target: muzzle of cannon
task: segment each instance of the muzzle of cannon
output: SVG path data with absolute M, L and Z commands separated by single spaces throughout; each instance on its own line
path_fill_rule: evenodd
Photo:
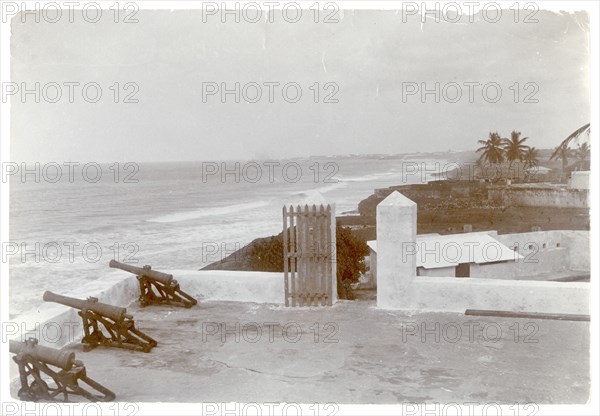
M 60 295 L 47 291 L 43 295 L 44 301 L 62 304 L 79 310 L 79 314 L 83 320 L 84 334 L 82 341 L 85 345 L 83 350 L 87 351 L 100 345 L 148 352 L 158 344 L 155 340 L 135 328 L 135 323 L 132 316 L 128 314 L 126 308 L 119 307 L 99 302 L 96 298 L 90 298 L 83 300 Z
M 62 394 L 64 402 L 69 402 L 69 394 L 82 396 L 93 402 L 100 401 L 106 402 L 115 400 L 115 394 L 87 376 L 86 369 L 80 361 L 75 359 L 75 353 L 55 349 L 38 345 L 38 340 L 32 338 L 24 342 L 10 340 L 9 351 L 14 354 L 13 360 L 18 364 L 21 386 L 18 395 L 21 400 L 28 401 L 58 401 L 56 397 Z M 84 383 L 95 391 L 91 392 L 82 387 L 79 382 Z M 49 366 L 58 367 L 57 371 Z M 47 383 L 52 379 L 52 385 Z M 46 374 L 43 378 L 42 373 Z
M 119 262 L 115 260 L 111 260 L 109 263 L 109 267 L 113 268 L 117 268 L 131 273 L 140 276 L 144 276 L 150 278 L 159 282 L 163 284 L 168 285 L 172 283 L 173 279 L 173 275 L 153 270 L 152 270 L 150 266 L 145 266 L 142 268 Z
M 154 270 L 148 265 L 141 268 L 113 260 L 111 260 L 108 267 L 117 268 L 135 274 L 138 280 L 140 289 L 140 293 L 139 300 L 142 307 L 146 306 L 150 304 L 167 304 L 189 308 L 197 304 L 197 300 L 185 292 L 181 290 L 179 285 L 172 275 Z
M 77 309 L 82 310 L 89 310 L 101 315 L 108 317 L 116 321 L 124 319 L 126 316 L 126 308 L 119 307 L 99 302 L 96 298 L 91 297 L 86 300 L 79 299 L 56 294 L 47 290 L 43 295 L 43 301 L 57 303 Z

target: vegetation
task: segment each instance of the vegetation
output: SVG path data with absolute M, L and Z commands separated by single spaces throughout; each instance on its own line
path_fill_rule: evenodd
M 534 147 L 528 147 L 525 153 L 524 157 L 524 161 L 526 169 L 528 168 L 537 167 L 539 164 L 539 154 L 538 150 Z
M 524 161 L 530 148 L 523 143 L 528 139 L 527 137 L 521 138 L 521 133 L 514 130 L 511 133 L 511 138 L 501 138 L 497 132 L 489 132 L 489 140 L 479 140 L 478 143 L 484 145 L 475 151 L 478 153 L 483 151 L 479 159 L 480 162 L 487 162 L 493 164 L 502 164 L 505 160 L 509 162 L 510 168 L 515 161 Z
M 516 161 L 523 161 L 526 154 L 529 148 L 528 146 L 523 144 L 528 138 L 526 137 L 522 139 L 520 137 L 521 133 L 513 130 L 511 133 L 511 139 L 503 139 L 504 150 L 506 155 L 506 158 L 509 163 L 509 167 L 512 167 L 512 164 Z
M 338 291 L 338 296 L 342 299 L 352 299 L 353 297 L 349 284 L 357 282 L 361 274 L 366 272 L 367 268 L 363 258 L 369 254 L 369 249 L 365 242 L 357 238 L 350 228 L 337 225 L 336 230 L 336 256 Z M 248 258 L 250 269 L 255 271 L 282 272 L 284 268 L 283 245 L 282 233 L 256 242 L 252 244 L 248 251 Z
M 579 137 L 585 133 L 589 136 L 590 134 L 590 123 L 588 123 L 583 126 L 579 128 L 572 133 L 565 139 L 561 143 L 557 148 L 563 147 L 563 146 L 568 148 L 571 142 Z
M 579 144 L 577 149 L 575 153 L 576 158 L 580 161 L 586 161 L 590 160 L 591 153 L 590 148 L 588 142 L 584 142 L 583 144 Z
M 579 147 L 576 151 L 570 148 L 570 143 L 584 134 L 590 135 L 590 123 L 587 124 L 577 129 L 559 144 L 552 154 L 549 160 L 558 159 L 562 160 L 561 179 L 563 181 L 568 168 L 568 159 L 571 157 L 576 157 L 581 162 L 588 160 L 590 151 L 589 144 L 586 142 L 579 144 Z
M 491 133 L 490 131 L 488 140 L 479 140 L 478 143 L 484 145 L 475 151 L 477 152 L 484 151 L 479 159 L 480 161 L 494 164 L 498 164 L 503 162 L 505 158 L 505 152 L 503 146 L 503 141 L 500 136 L 497 132 Z
M 282 235 L 280 234 L 277 236 L 273 236 L 263 240 L 261 242 L 252 245 L 249 251 L 249 263 L 252 270 L 271 272 L 283 272 L 283 242 Z
M 369 249 L 366 243 L 358 239 L 354 234 L 350 228 L 338 226 L 336 228 L 336 247 L 338 296 L 342 299 L 353 299 L 354 297 L 350 288 L 350 283 L 357 282 L 361 274 L 365 273 L 367 268 L 363 258 L 369 254 Z
M 556 159 L 560 159 L 562 162 L 561 175 L 561 179 L 562 179 L 567 169 L 568 163 L 568 159 L 573 156 L 573 150 L 569 147 L 568 143 L 563 142 L 555 149 L 550 158 L 550 160 Z
M 498 132 L 490 132 L 488 140 L 479 140 L 478 142 L 481 146 L 475 151 L 481 154 L 477 161 L 479 169 L 482 173 L 488 164 L 500 174 L 495 180 L 506 177 L 514 178 L 513 163 L 518 162 L 523 169 L 525 179 L 529 176 L 527 170 L 539 165 L 539 154 L 538 150 L 525 144 L 527 137 L 521 138 L 521 132 L 513 130 L 509 138 L 502 138 Z M 584 134 L 590 135 L 590 124 L 588 123 L 573 132 L 556 147 L 548 160 L 561 160 L 562 166 L 560 180 L 564 180 L 567 172 L 574 169 L 589 169 L 590 147 L 588 142 L 579 143 L 577 149 L 571 149 L 570 144 Z M 569 168 L 569 161 L 573 157 L 578 162 Z M 508 166 L 504 163 L 508 161 Z M 519 173 L 518 177 L 522 177 Z
M 513 164 L 518 162 L 518 170 L 525 170 L 519 173 L 518 178 L 529 178 L 528 169 L 539 166 L 539 154 L 538 150 L 525 144 L 527 137 L 521 138 L 521 132 L 513 130 L 509 138 L 502 138 L 498 132 L 490 132 L 488 140 L 479 140 L 478 142 L 481 146 L 475 151 L 481 154 L 477 161 L 480 172 L 484 172 L 488 165 L 500 173 L 495 179 L 508 178 L 514 179 L 514 173 Z M 561 160 L 562 166 L 560 180 L 564 180 L 567 172 L 574 169 L 589 169 L 590 149 L 588 142 L 579 143 L 577 149 L 571 149 L 570 144 L 584 134 L 590 134 L 590 124 L 588 123 L 572 133 L 555 148 L 549 160 Z M 574 158 L 577 163 L 569 167 L 569 160 Z M 490 175 L 481 174 L 486 178 Z
M 483 173 L 487 171 L 487 164 L 491 165 L 498 174 L 494 176 L 494 180 L 511 177 L 511 179 L 515 179 L 515 171 L 512 166 L 515 162 L 519 163 L 517 171 L 517 179 L 526 176 L 525 170 L 529 167 L 537 165 L 537 155 L 534 147 L 532 152 L 530 147 L 524 144 L 528 139 L 527 137 L 521 138 L 521 133 L 513 129 L 510 139 L 501 137 L 497 132 L 489 132 L 489 140 L 479 140 L 478 143 L 484 145 L 475 151 L 482 153 L 477 162 L 483 177 L 490 177 Z M 505 162 L 509 162 L 507 166 Z

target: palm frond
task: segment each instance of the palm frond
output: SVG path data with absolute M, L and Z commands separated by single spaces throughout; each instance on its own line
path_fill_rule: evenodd
M 590 123 L 588 123 L 583 126 L 579 128 L 572 133 L 565 139 L 561 142 L 560 146 L 564 146 L 568 147 L 571 141 L 578 137 L 579 136 L 583 133 L 590 130 Z

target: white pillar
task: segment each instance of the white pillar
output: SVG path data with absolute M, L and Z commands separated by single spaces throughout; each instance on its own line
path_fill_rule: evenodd
M 412 282 L 416 275 L 416 253 L 417 204 L 395 190 L 378 205 L 376 210 L 377 248 L 377 306 L 383 308 L 399 308 L 403 305 L 396 305 L 397 300 L 401 299 L 404 292 Z
M 330 228 L 332 247 L 332 254 L 331 252 L 332 260 L 332 274 L 331 278 L 332 292 L 332 304 L 336 304 L 338 299 L 337 284 L 337 272 L 336 241 L 336 205 L 331 203 L 331 213 L 330 222 L 331 226 Z

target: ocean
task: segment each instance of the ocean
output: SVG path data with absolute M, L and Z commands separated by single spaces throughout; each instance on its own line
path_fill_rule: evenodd
M 35 169 L 24 177 L 18 174 L 10 177 L 10 201 L 9 242 L 3 246 L 3 261 L 9 261 L 9 314 L 13 318 L 40 305 L 44 290 L 66 293 L 91 281 L 99 280 L 109 271 L 108 264 L 111 259 L 142 266 L 149 263 L 154 269 L 199 269 L 230 254 L 256 238 L 278 234 L 282 227 L 282 207 L 286 204 L 335 204 L 337 215 L 356 212 L 358 203 L 373 193 L 374 189 L 406 183 L 423 182 L 424 175 L 414 174 L 415 167 L 430 166 L 441 161 L 405 159 L 351 158 L 326 158 L 273 161 L 250 161 L 160 163 L 89 165 L 40 165 L 36 176 Z

